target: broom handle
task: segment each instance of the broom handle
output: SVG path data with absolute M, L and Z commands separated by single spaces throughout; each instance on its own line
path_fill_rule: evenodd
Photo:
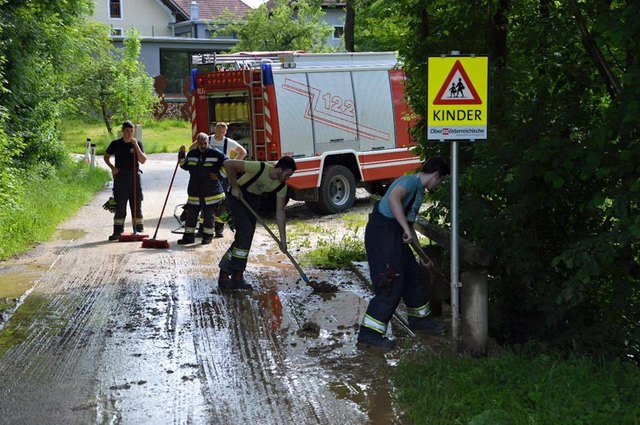
M 165 208 L 167 204 L 168 200 L 172 187 L 176 174 L 178 166 L 180 162 L 179 158 L 174 169 L 172 177 L 163 206 L 161 212 L 155 231 L 152 239 L 156 239 L 157 234 L 159 229 Z
M 278 238 L 273 232 L 242 196 L 239 198 L 246 208 L 254 215 L 257 220 L 268 232 L 275 241 L 281 246 L 281 242 Z M 308 278 L 297 262 L 289 252 L 287 250 L 283 251 L 297 270 L 305 282 L 310 283 Z
M 133 145 L 133 216 L 132 220 L 133 224 L 133 233 L 136 234 L 137 232 L 137 223 L 136 225 L 137 217 L 137 171 L 136 167 L 137 163 L 137 158 L 136 149 Z

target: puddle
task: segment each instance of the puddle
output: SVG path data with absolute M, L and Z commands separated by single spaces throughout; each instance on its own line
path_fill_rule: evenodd
M 61 229 L 56 232 L 55 237 L 56 239 L 68 241 L 72 240 L 76 240 L 81 238 L 87 234 L 87 232 L 83 230 L 79 229 Z
M 43 272 L 35 267 L 31 269 L 20 271 L 13 271 L 0 274 L 0 330 L 3 326 L 15 310 L 21 303 L 34 286 L 36 281 L 42 276 Z

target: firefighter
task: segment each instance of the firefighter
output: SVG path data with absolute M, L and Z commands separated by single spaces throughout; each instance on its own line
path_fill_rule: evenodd
M 112 141 L 106 150 L 104 161 L 111 170 L 113 178 L 113 195 L 115 199 L 115 208 L 113 234 L 108 237 L 110 241 L 119 239 L 120 234 L 124 231 L 127 203 L 129 204 L 132 214 L 133 227 L 135 232 L 140 232 L 144 230 L 141 206 L 143 196 L 139 164 L 144 164 L 147 160 L 142 142 L 133 137 L 134 131 L 134 124 L 128 120 L 122 124 L 122 137 Z M 136 187 L 136 204 L 134 208 L 133 192 L 134 178 Z M 111 163 L 111 156 L 115 156 L 115 165 Z M 134 209 L 136 213 L 134 218 Z
M 217 122 L 214 130 L 214 134 L 210 136 L 210 144 L 212 147 L 220 150 L 231 159 L 242 160 L 246 157 L 247 153 L 246 149 L 236 141 L 226 136 L 228 128 L 227 124 L 223 122 Z M 226 211 L 226 201 L 218 203 L 215 213 L 215 237 L 219 238 L 223 237 L 224 222 L 221 217 Z M 224 168 L 222 171 L 223 176 L 222 183 L 225 191 L 228 191 L 228 181 Z
M 214 211 L 216 204 L 224 200 L 225 194 L 220 179 L 220 170 L 223 163 L 227 158 L 222 152 L 209 146 L 209 139 L 207 133 L 199 133 L 196 140 L 196 148 L 192 149 L 185 155 L 185 147 L 181 146 L 179 151 L 180 167 L 190 173 L 190 177 L 188 185 L 188 200 L 185 206 L 186 215 L 185 222 L 185 232 L 182 239 L 178 240 L 178 244 L 191 244 L 195 242 L 196 224 L 201 210 L 203 218 L 203 233 L 202 244 L 210 244 L 213 238 L 214 230 Z
M 398 178 L 390 187 L 382 199 L 375 204 L 365 230 L 365 247 L 367 255 L 371 280 L 374 286 L 375 296 L 370 302 L 362 322 L 358 337 L 358 344 L 385 349 L 392 349 L 396 342 L 385 337 L 388 324 L 402 297 L 407 308 L 409 326 L 412 330 L 440 334 L 444 332 L 442 326 L 429 318 L 430 310 L 425 282 L 427 278 L 425 269 L 432 266 L 432 262 L 418 264 L 411 249 L 410 245 L 427 257 L 420 245 L 413 225 L 423 201 L 425 188 L 428 192 L 439 186 L 445 176 L 449 175 L 449 166 L 439 157 L 434 157 L 424 162 L 419 173 Z
M 285 210 L 287 190 L 286 181 L 296 170 L 296 165 L 294 159 L 288 156 L 282 156 L 274 166 L 266 162 L 250 161 L 227 160 L 224 164 L 229 180 L 231 196 L 227 200 L 229 211 L 235 223 L 235 234 L 233 243 L 225 253 L 219 263 L 220 271 L 218 283 L 220 289 L 242 289 L 251 290 L 252 286 L 244 280 L 243 273 L 245 269 L 255 230 L 257 219 L 243 204 L 240 197 L 245 201 L 256 211 L 259 207 L 261 195 L 268 193 L 275 193 L 277 198 L 276 207 L 276 222 L 278 226 L 280 237 L 280 249 L 285 253 L 287 249 L 286 234 L 286 219 Z M 238 173 L 244 173 L 241 177 L 237 178 Z

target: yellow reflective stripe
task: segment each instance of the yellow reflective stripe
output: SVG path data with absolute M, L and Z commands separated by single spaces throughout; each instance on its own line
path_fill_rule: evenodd
M 185 227 L 185 233 L 191 234 L 189 233 L 195 233 L 196 231 L 196 227 Z
M 424 305 L 419 307 L 411 308 L 407 308 L 407 314 L 410 316 L 422 318 L 427 317 L 431 312 L 429 303 L 428 302 Z
M 143 219 L 141 218 L 137 218 L 134 220 L 135 224 L 143 224 Z
M 214 233 L 214 229 L 212 228 L 208 228 L 204 227 L 203 229 L 203 233 L 209 235 L 213 235 Z
M 366 313 L 363 319 L 362 326 L 366 327 L 382 334 L 386 334 L 387 326 L 387 324 L 379 321 L 367 314 Z
M 188 165 L 193 166 L 197 165 L 197 162 L 192 161 L 188 161 L 187 164 Z
M 223 191 L 222 193 L 204 198 L 204 201 L 206 205 L 209 205 L 214 204 L 219 202 L 223 199 L 225 198 L 225 194 Z
M 182 158 L 184 159 L 180 160 L 179 165 L 182 166 L 186 163 L 186 158 Z
M 123 218 L 114 218 L 114 225 L 124 225 L 125 221 L 125 219 Z
M 246 259 L 248 256 L 249 251 L 241 249 L 235 248 L 232 250 L 232 256 L 238 258 Z
M 218 223 L 224 223 L 224 222 L 220 217 L 216 216 L 214 219 L 215 222 Z

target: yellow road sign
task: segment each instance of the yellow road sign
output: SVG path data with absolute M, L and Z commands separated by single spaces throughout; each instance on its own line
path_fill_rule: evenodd
M 488 58 L 481 56 L 467 57 L 457 56 L 447 57 L 429 57 L 428 62 L 428 81 L 427 140 L 483 140 L 487 138 L 488 62 Z

